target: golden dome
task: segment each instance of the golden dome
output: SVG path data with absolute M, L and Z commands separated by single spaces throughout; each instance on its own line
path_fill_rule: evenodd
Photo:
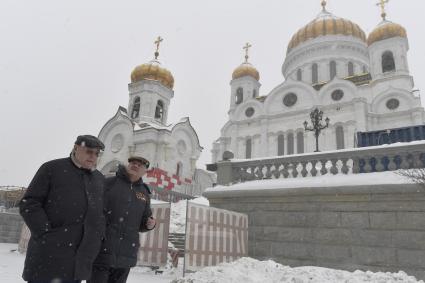
M 289 53 L 292 49 L 296 47 L 302 43 L 308 41 L 308 40 L 317 38 L 321 36 L 332 35 L 343 35 L 356 37 L 365 42 L 366 42 L 366 36 L 363 30 L 356 24 L 346 19 L 340 18 L 335 16 L 324 9 L 316 18 L 298 31 L 292 38 L 288 46 L 287 52 Z
M 385 20 L 379 24 L 369 35 L 367 41 L 367 42 L 369 46 L 378 41 L 379 41 L 395 37 L 402 37 L 407 38 L 407 33 L 405 29 L 405 28 L 398 24 Z
M 258 81 L 259 81 L 259 73 L 255 67 L 251 64 L 247 62 L 244 62 L 233 71 L 232 75 L 232 79 L 236 79 L 240 78 L 244 76 L 250 76 L 254 78 Z
M 152 60 L 151 62 L 137 66 L 131 73 L 131 83 L 137 82 L 143 80 L 154 80 L 159 82 L 168 88 L 172 89 L 174 84 L 174 79 L 170 71 L 160 66 L 160 62 L 156 60 Z

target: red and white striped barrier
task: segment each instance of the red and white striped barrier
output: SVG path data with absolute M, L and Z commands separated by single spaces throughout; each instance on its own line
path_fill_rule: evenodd
M 167 261 L 168 247 L 168 241 L 170 221 L 170 203 L 165 203 L 163 204 L 153 204 L 151 205 L 153 216 L 156 221 L 156 225 L 154 230 L 144 233 L 140 233 L 140 247 L 138 255 L 138 260 L 137 265 L 150 266 L 162 266 L 166 265 Z
M 185 272 L 198 270 L 206 266 L 213 266 L 223 262 L 228 262 L 233 261 L 241 257 L 247 256 L 248 246 L 248 216 L 244 214 L 234 212 L 196 204 L 189 201 L 187 209 L 185 263 Z

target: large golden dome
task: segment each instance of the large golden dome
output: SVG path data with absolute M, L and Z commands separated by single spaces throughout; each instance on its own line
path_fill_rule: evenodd
M 317 38 L 321 36 L 332 35 L 339 35 L 352 36 L 358 38 L 366 43 L 366 36 L 363 30 L 356 24 L 346 19 L 340 18 L 335 16 L 326 10 L 324 8 L 323 11 L 312 21 L 298 31 L 292 38 L 288 46 L 287 52 L 289 53 L 292 49 L 296 47 L 302 43 L 308 41 L 308 40 Z
M 174 78 L 171 73 L 171 72 L 161 66 L 160 62 L 155 59 L 148 63 L 137 66 L 131 73 L 131 83 L 137 82 L 143 80 L 152 80 L 157 81 L 169 88 L 172 89 L 174 85 Z
M 405 29 L 405 28 L 398 24 L 394 23 L 390 21 L 385 20 L 379 24 L 369 35 L 367 41 L 367 42 L 369 46 L 378 41 L 379 41 L 395 37 L 402 37 L 407 38 L 407 33 Z
M 244 76 L 250 76 L 254 78 L 258 81 L 259 81 L 259 73 L 257 69 L 251 64 L 247 62 L 244 62 L 233 71 L 232 75 L 232 79 L 235 79 L 240 78 Z

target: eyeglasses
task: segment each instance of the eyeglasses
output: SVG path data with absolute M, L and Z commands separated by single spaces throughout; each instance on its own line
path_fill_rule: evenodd
M 131 163 L 140 167 L 143 166 L 147 169 L 149 168 L 149 163 L 147 162 L 143 162 L 135 160 L 128 162 Z
M 92 149 L 84 147 L 85 153 L 88 155 L 96 155 L 94 156 L 98 157 L 100 153 L 100 150 L 96 149 Z

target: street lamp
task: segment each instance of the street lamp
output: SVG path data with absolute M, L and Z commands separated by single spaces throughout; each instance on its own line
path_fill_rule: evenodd
M 323 112 L 321 111 L 317 108 L 316 108 L 310 113 L 310 117 L 312 125 L 311 127 L 308 126 L 308 122 L 306 120 L 303 124 L 306 132 L 307 131 L 313 131 L 316 139 L 316 148 L 315 152 L 319 152 L 318 141 L 319 136 L 321 131 L 329 126 L 330 119 L 327 116 L 325 120 L 326 124 L 322 126 L 322 120 Z

